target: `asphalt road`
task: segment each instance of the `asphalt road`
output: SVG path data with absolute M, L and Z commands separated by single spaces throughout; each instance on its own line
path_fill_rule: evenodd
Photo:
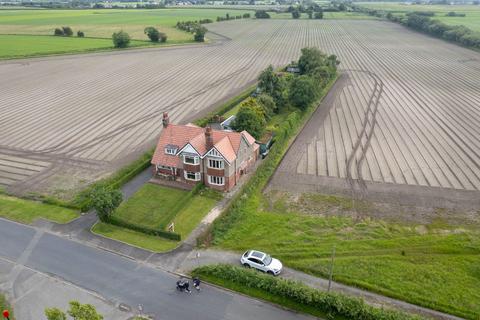
M 204 285 L 201 292 L 182 293 L 175 290 L 176 276 L 130 259 L 41 231 L 31 227 L 0 219 L 0 257 L 74 284 L 87 290 L 95 292 L 116 305 L 123 303 L 135 309 L 140 303 L 146 313 L 155 315 L 155 319 L 251 319 L 258 318 L 264 320 L 273 319 L 277 320 L 286 319 L 308 319 L 308 317 L 284 310 L 265 303 L 226 291 Z M 11 281 L 15 281 L 13 272 Z

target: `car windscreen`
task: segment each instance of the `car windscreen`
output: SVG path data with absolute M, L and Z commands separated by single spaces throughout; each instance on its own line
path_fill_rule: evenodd
M 264 259 L 263 260 L 264 264 L 266 265 L 270 265 L 270 264 L 272 261 L 272 259 L 270 255 L 266 255 Z

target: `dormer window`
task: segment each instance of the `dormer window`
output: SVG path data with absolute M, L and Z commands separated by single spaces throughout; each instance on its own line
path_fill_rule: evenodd
M 171 145 L 167 145 L 165 148 L 165 154 L 172 155 L 176 155 L 178 148 L 177 146 Z

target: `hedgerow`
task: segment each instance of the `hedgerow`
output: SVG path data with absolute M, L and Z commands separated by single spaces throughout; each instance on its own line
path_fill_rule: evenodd
M 411 320 L 422 319 L 421 317 L 394 310 L 374 307 L 366 304 L 362 299 L 350 297 L 342 294 L 322 291 L 309 287 L 299 282 L 283 279 L 260 273 L 257 271 L 230 265 L 214 265 L 200 267 L 194 270 L 192 274 L 202 277 L 214 282 L 219 279 L 225 284 L 235 284 L 249 289 L 260 290 L 275 297 L 283 298 L 290 301 L 319 311 L 324 314 L 330 319 L 339 318 L 346 319 L 369 320 Z

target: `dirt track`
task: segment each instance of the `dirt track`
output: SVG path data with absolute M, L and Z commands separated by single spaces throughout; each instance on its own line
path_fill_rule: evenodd
M 259 72 L 269 64 L 282 65 L 298 57 L 300 47 L 315 45 L 328 52 L 337 54 L 349 78 L 324 121 L 309 133 L 312 139 L 296 149 L 299 156 L 286 158 L 278 171 L 298 175 L 341 178 L 365 186 L 368 181 L 406 185 L 451 188 L 461 190 L 478 190 L 480 186 L 480 130 L 478 123 L 480 116 L 480 54 L 409 31 L 395 24 L 373 21 L 236 21 L 209 25 L 210 30 L 229 37 L 216 45 L 162 50 L 148 50 L 4 62 L 0 64 L 0 128 L 0 184 L 23 190 L 70 189 L 99 177 L 153 144 L 161 129 L 160 116 L 167 109 L 175 122 L 184 122 L 218 102 L 238 92 L 255 79 Z M 11 156 L 22 158 L 27 164 L 33 159 L 40 161 L 43 167 L 32 170 Z

